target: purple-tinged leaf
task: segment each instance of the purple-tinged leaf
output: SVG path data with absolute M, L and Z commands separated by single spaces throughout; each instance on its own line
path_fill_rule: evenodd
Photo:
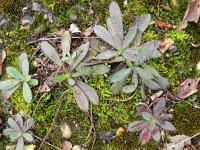
M 94 31 L 97 36 L 109 44 L 113 47 L 117 49 L 117 46 L 115 44 L 114 39 L 110 33 L 111 32 L 109 32 L 103 27 L 99 25 L 95 25 L 94 27 Z
M 173 115 L 169 114 L 162 114 L 158 117 L 163 120 L 168 120 L 173 118 Z
M 66 55 L 70 56 L 70 49 L 71 41 L 71 37 L 69 33 L 69 31 L 65 31 L 62 36 L 61 41 L 62 52 L 62 56 L 65 57 Z
M 23 137 L 20 137 L 17 142 L 16 149 L 17 150 L 24 150 L 24 142 Z
M 159 76 L 161 77 L 155 77 L 154 79 L 159 85 L 161 89 L 167 89 L 169 87 L 169 83 L 167 79 L 166 78 Z
M 133 41 L 131 44 L 131 47 L 134 47 L 132 48 L 140 46 L 142 41 L 142 32 L 138 29 L 137 28 L 137 32 Z
M 151 80 L 142 79 L 142 80 L 145 84 L 146 86 L 153 90 L 157 90 L 161 88 L 160 87 L 155 81 Z
M 144 121 L 135 121 L 133 122 L 128 125 L 128 129 L 127 130 L 131 132 L 139 132 L 148 126 L 148 122 Z
M 159 142 L 161 138 L 161 133 L 159 129 L 159 127 L 156 127 L 152 132 L 152 137 L 155 141 Z
M 73 87 L 72 85 L 73 94 L 79 107 L 80 107 L 80 109 L 86 112 L 88 111 L 88 109 L 89 105 L 88 100 L 86 96 L 80 88 L 76 85 L 74 85 Z
M 97 94 L 95 90 L 90 86 L 80 81 L 77 81 L 76 83 L 77 85 L 84 93 L 93 104 L 97 105 L 99 101 L 98 95 Z
M 142 117 L 146 120 L 148 121 L 154 118 L 152 114 L 148 112 L 142 112 Z
M 19 66 L 22 71 L 22 73 L 24 76 L 29 74 L 29 65 L 28 58 L 26 53 L 22 53 L 19 57 Z
M 123 46 L 122 44 L 123 49 L 126 49 L 131 43 L 131 41 L 132 43 L 136 35 L 137 31 L 137 27 L 135 26 L 133 26 L 130 30 L 125 37 L 124 41 L 123 42 Z
M 153 113 L 155 117 L 156 115 L 156 117 L 160 115 L 163 111 L 166 105 L 166 101 L 165 98 L 161 97 L 163 98 L 159 98 L 157 99 L 158 101 L 153 109 Z
M 31 118 L 27 119 L 24 124 L 23 129 L 25 132 L 32 128 L 34 124 L 34 120 L 31 116 Z
M 119 38 L 120 38 L 121 42 L 123 41 L 123 35 L 124 37 L 123 28 L 122 17 L 120 9 L 117 3 L 116 2 L 112 2 L 109 8 L 109 10 L 110 18 L 116 31 Z
M 117 52 L 115 51 L 107 51 L 99 53 L 96 57 L 96 59 L 101 60 L 111 59 L 112 58 L 117 56 Z
M 46 57 L 49 57 L 53 62 L 59 66 L 63 65 L 62 64 L 62 62 L 57 52 L 56 53 L 56 49 L 50 44 L 46 41 L 42 41 L 41 44 L 41 48 Z
M 0 94 L 0 95 L 4 100 L 8 100 L 13 93 L 17 90 L 20 85 L 17 85 L 17 86 L 9 90 L 2 91 Z
M 89 48 L 89 42 L 85 44 L 80 46 L 78 49 L 80 51 L 82 51 L 74 63 L 70 66 L 70 70 L 72 71 L 73 70 L 78 66 L 85 57 L 87 55 Z
M 137 114 L 141 116 L 142 116 L 142 113 L 147 112 L 149 112 L 148 108 L 149 110 L 149 107 L 144 103 L 140 103 L 136 106 Z
M 145 14 L 145 15 L 138 17 L 136 21 L 136 24 L 138 28 L 141 32 L 142 33 L 145 31 L 149 24 L 151 20 L 151 15 L 149 14 Z
M 130 61 L 134 61 L 136 59 L 136 55 L 140 49 L 138 48 L 128 48 L 124 50 L 122 54 L 124 58 L 129 60 Z
M 17 124 L 21 127 L 23 126 L 23 121 L 22 117 L 19 113 L 15 115 L 15 120 Z
M 125 76 L 123 79 L 117 82 L 113 83 L 111 87 L 110 88 L 111 93 L 114 95 L 120 92 L 120 91 L 123 87 L 124 84 L 128 77 L 129 76 Z
M 140 141 L 142 145 L 143 145 L 149 142 L 149 141 L 151 137 L 151 130 L 147 127 L 143 129 L 140 135 Z
M 164 129 L 170 131 L 175 131 L 176 129 L 171 123 L 167 121 L 162 121 L 164 122 L 160 122 L 159 125 Z
M 127 77 L 127 75 L 128 77 L 131 72 L 131 69 L 129 68 L 125 68 L 127 69 L 123 69 L 117 72 L 112 75 L 110 81 L 111 83 L 121 81 L 122 79 Z

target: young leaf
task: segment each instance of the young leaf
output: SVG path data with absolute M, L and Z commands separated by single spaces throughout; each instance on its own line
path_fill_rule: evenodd
M 99 100 L 98 96 L 95 90 L 90 86 L 80 81 L 77 81 L 76 83 L 77 85 L 85 94 L 93 104 L 97 105 Z
M 29 142 L 32 142 L 33 140 L 33 138 L 31 134 L 29 133 L 23 133 L 23 137 Z
M 20 129 L 18 125 L 12 118 L 8 118 L 8 124 L 14 129 L 18 131 L 20 131 Z
M 9 136 L 12 141 L 16 140 L 17 139 L 21 136 L 21 131 L 14 131 L 10 133 Z
M 31 116 L 31 118 L 27 119 L 24 124 L 23 129 L 24 133 L 25 132 L 32 128 L 34 124 L 34 120 Z
M 143 118 L 148 121 L 154 118 L 152 114 L 148 112 L 143 112 L 142 115 Z
M 146 14 L 144 15 L 139 17 L 136 21 L 136 25 L 141 32 L 142 33 L 145 31 L 149 24 L 151 20 L 151 15 L 150 14 Z
M 145 121 L 135 121 L 133 122 L 128 125 L 128 129 L 127 130 L 131 132 L 138 132 L 142 130 L 147 126 L 147 122 Z
M 81 53 L 75 61 L 71 66 L 70 69 L 71 71 L 75 69 L 85 57 L 87 55 L 89 48 L 89 43 L 85 43 L 87 44 L 81 45 L 78 49 L 79 51 L 83 51 Z
M 120 81 L 124 78 L 128 76 L 129 76 L 130 72 L 131 74 L 131 69 L 129 68 L 125 69 L 123 69 L 117 72 L 112 76 L 111 77 L 110 81 L 111 83 Z
M 9 77 L 9 78 L 22 79 L 22 75 L 18 70 L 13 67 L 7 67 L 6 70 L 6 72 Z
M 154 76 L 149 72 L 139 67 L 135 67 L 137 68 L 135 69 L 139 75 L 144 81 L 145 79 L 148 80 L 154 79 Z
M 169 114 L 162 114 L 158 117 L 163 120 L 167 120 L 172 119 L 173 115 Z
M 24 142 L 23 137 L 20 137 L 18 140 L 16 147 L 16 150 L 24 150 Z
M 31 102 L 32 98 L 32 93 L 30 88 L 28 84 L 26 83 L 28 82 L 23 82 L 23 96 L 26 102 L 29 103 Z
M 112 84 L 112 86 L 110 88 L 111 93 L 114 95 L 120 92 L 120 91 L 123 87 L 124 84 L 128 77 L 128 76 L 123 77 L 125 78 L 121 78 L 123 79 L 119 81 Z
M 22 53 L 19 57 L 19 66 L 22 71 L 22 74 L 25 76 L 29 74 L 29 65 L 28 58 L 26 53 Z
M 156 127 L 152 132 L 152 137 L 155 141 L 159 142 L 161 138 L 161 133 L 158 127 Z
M 7 128 L 3 130 L 3 135 L 8 136 L 13 132 L 15 131 L 15 129 Z
M 60 82 L 58 83 L 62 82 L 67 79 L 68 75 L 64 74 L 63 75 L 59 75 L 53 78 L 54 83 L 55 82 Z
M 111 59 L 112 58 L 117 56 L 117 52 L 115 51 L 107 51 L 99 53 L 96 57 L 96 59 L 101 60 Z
M 149 142 L 149 141 L 151 137 L 151 130 L 147 127 L 143 129 L 140 135 L 140 141 L 142 145 L 143 145 Z
M 41 44 L 41 48 L 46 57 L 49 57 L 53 62 L 59 66 L 63 65 L 62 64 L 62 62 L 59 56 L 54 47 L 47 42 L 46 41 L 42 41 Z
M 133 26 L 130 30 L 125 37 L 125 38 L 122 45 L 123 49 L 126 49 L 133 41 L 136 35 L 137 31 L 137 27 L 135 26 Z
M 161 97 L 163 98 L 158 98 L 158 101 L 153 109 L 154 115 L 155 117 L 156 115 L 156 117 L 160 115 L 164 109 L 166 105 L 166 101 L 165 98 Z
M 23 120 L 21 115 L 20 114 L 16 114 L 15 117 L 15 121 L 21 128 L 23 125 Z
M 170 131 L 175 131 L 176 129 L 171 123 L 167 121 L 164 121 L 158 124 L 164 129 Z
M 117 49 L 117 46 L 116 46 L 113 38 L 111 34 L 109 33 L 111 32 L 109 32 L 103 27 L 99 25 L 95 25 L 94 27 L 94 31 L 97 36 L 109 44 L 113 47 Z
M 148 108 L 149 110 L 149 107 L 144 103 L 139 103 L 136 108 L 137 112 L 138 115 L 142 116 L 142 113 L 147 112 L 149 112 Z
M 86 112 L 88 111 L 88 104 L 89 106 L 88 100 L 86 96 L 83 92 L 78 86 L 74 85 L 73 87 L 72 85 L 73 94 L 79 107 L 80 107 L 80 109 Z
M 117 3 L 116 2 L 112 2 L 110 5 L 109 10 L 110 17 L 114 27 L 116 31 L 119 38 L 120 38 L 121 42 L 123 41 L 123 34 L 124 36 L 123 30 L 123 26 L 121 12 L 119 7 Z
M 33 86 L 39 85 L 38 84 L 38 80 L 36 79 L 30 79 L 30 81 L 28 83 Z
M 62 52 L 62 56 L 65 57 L 66 55 L 70 56 L 70 49 L 71 41 L 71 37 L 68 31 L 65 31 L 62 36 L 61 41 Z
M 0 90 L 5 91 L 5 90 L 9 90 L 17 86 L 20 82 L 18 79 L 8 79 L 10 80 L 1 81 L 0 84 Z

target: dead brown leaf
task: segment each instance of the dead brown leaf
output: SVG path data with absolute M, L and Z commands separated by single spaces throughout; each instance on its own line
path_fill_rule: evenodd
M 6 53 L 5 49 L 2 49 L 1 53 L 0 54 L 0 75 L 2 75 L 3 71 L 3 63 L 6 57 Z
M 169 38 L 166 38 L 162 40 L 159 46 L 160 51 L 163 53 L 165 53 L 174 43 L 174 41 L 173 40 Z
M 91 25 L 90 27 L 86 29 L 83 33 L 83 35 L 88 37 L 89 36 L 91 35 L 93 31 L 93 27 Z
M 66 30 L 63 28 L 61 28 L 61 29 L 54 32 L 51 34 L 58 36 L 62 36 L 62 35 Z
M 161 91 L 159 91 L 155 93 L 150 97 L 152 101 L 154 101 L 163 94 L 163 93 L 162 89 Z
M 198 89 L 198 84 L 200 80 L 200 78 L 196 78 L 198 79 L 188 79 L 184 81 L 184 82 L 180 84 L 177 90 L 177 97 L 181 98 L 179 99 L 184 99 L 197 92 L 198 91 L 197 87 Z
M 173 9 L 169 6 L 160 5 L 161 8 L 166 11 L 171 11 Z
M 44 82 L 44 83 L 39 90 L 39 93 L 48 92 L 51 90 L 46 82 Z
M 171 24 L 172 23 L 167 24 L 161 20 L 159 19 L 158 18 L 155 22 L 155 27 L 158 28 L 165 30 L 170 29 L 174 29 L 177 27 L 175 25 Z
M 179 26 L 179 29 L 182 29 L 187 27 L 188 22 L 193 22 L 197 23 L 199 19 L 200 13 L 200 0 L 191 0 L 188 6 L 187 10 L 183 19 Z
M 70 26 L 69 32 L 70 31 L 72 33 L 82 33 L 78 27 L 77 28 L 76 24 L 72 23 Z
M 62 150 L 71 150 L 72 148 L 72 143 L 69 141 L 64 141 L 62 144 Z

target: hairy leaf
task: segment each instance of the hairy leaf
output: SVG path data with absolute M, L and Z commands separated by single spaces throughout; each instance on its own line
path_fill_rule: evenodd
M 62 64 L 62 62 L 57 52 L 56 53 L 56 49 L 51 45 L 47 42 L 46 41 L 42 41 L 41 44 L 41 48 L 46 57 L 49 57 L 53 62 L 59 66 L 63 65 Z
M 167 89 L 169 87 L 169 83 L 167 79 L 163 77 L 155 77 L 154 79 L 159 85 L 161 89 Z
M 89 48 L 89 43 L 85 43 L 87 44 L 82 45 L 77 49 L 80 51 L 82 51 L 78 57 L 75 61 L 70 67 L 70 69 L 71 71 L 75 69 L 81 62 L 85 57 L 87 55 Z
M 117 3 L 116 2 L 112 2 L 109 8 L 109 12 L 111 20 L 116 31 L 118 36 L 119 37 L 122 42 L 123 40 L 123 34 L 124 36 L 123 31 L 123 26 L 121 12 L 119 7 Z
M 22 117 L 19 113 L 15 115 L 15 121 L 21 128 L 23 125 L 23 121 Z
M 164 121 L 158 124 L 164 129 L 170 131 L 175 131 L 176 129 L 171 123 L 167 121 Z
M 151 15 L 149 14 L 145 14 L 145 15 L 138 17 L 138 19 L 136 21 L 136 25 L 141 32 L 143 33 L 145 31 L 149 24 L 151 20 Z
M 76 83 L 77 85 L 84 93 L 93 104 L 97 105 L 99 100 L 98 96 L 95 90 L 90 86 L 80 81 L 77 81 Z
M 65 31 L 62 36 L 61 41 L 62 52 L 62 56 L 65 57 L 66 55 L 70 56 L 70 49 L 71 41 L 71 37 L 69 33 L 69 31 Z
M 145 70 L 149 72 L 155 76 L 160 77 L 160 75 L 156 69 L 149 65 L 143 64 L 142 66 Z
M 134 47 L 132 48 L 140 46 L 142 41 L 142 30 L 141 32 L 138 28 L 137 31 L 137 32 L 133 41 L 131 44 L 131 47 Z
M 120 91 L 123 87 L 124 84 L 128 77 L 129 76 L 125 76 L 123 79 L 117 82 L 113 83 L 111 87 L 110 88 L 111 93 L 114 95 L 120 92 Z
M 111 77 L 110 81 L 111 83 L 121 81 L 122 79 L 127 77 L 127 75 L 128 77 L 131 72 L 131 69 L 129 68 L 125 69 L 123 69 L 117 72 L 113 75 Z
M 151 80 L 143 79 L 142 81 L 144 82 L 146 86 L 153 90 L 156 90 L 160 89 L 159 83 L 158 85 L 155 81 Z
M 102 64 L 93 66 L 92 65 L 93 71 L 92 75 L 102 75 L 107 73 L 111 70 L 110 69 L 108 66 Z
M 36 79 L 30 79 L 30 81 L 28 83 L 33 86 L 39 85 L 38 84 L 38 80 Z
M 89 105 L 88 100 L 86 96 L 83 92 L 78 86 L 74 85 L 73 87 L 72 85 L 73 94 L 79 107 L 80 107 L 80 109 L 86 112 L 88 111 L 88 109 Z
M 133 26 L 130 30 L 125 37 L 124 41 L 123 42 L 123 46 L 122 44 L 123 49 L 126 49 L 133 41 L 136 35 L 137 31 L 137 27 L 135 26 Z
M 32 98 L 32 93 L 30 88 L 28 84 L 26 83 L 28 82 L 24 82 L 23 85 L 23 96 L 26 102 L 29 103 L 31 102 Z
M 172 119 L 173 115 L 169 114 L 162 114 L 158 117 L 163 120 L 167 120 Z
M 12 118 L 8 118 L 8 124 L 14 129 L 18 131 L 20 131 L 20 129 L 18 125 Z
M 15 86 L 14 88 L 7 90 L 1 91 L 0 95 L 4 100 L 8 100 L 13 93 L 17 90 L 20 85 Z
M 10 80 L 1 81 L 0 84 L 0 90 L 4 91 L 5 90 L 9 90 L 13 88 L 19 84 L 21 82 L 17 79 L 8 79 Z
M 16 140 L 17 139 L 21 136 L 21 131 L 14 131 L 10 133 L 9 136 L 12 141 Z
M 113 38 L 111 34 L 109 33 L 111 32 L 109 32 L 103 27 L 99 25 L 95 25 L 94 27 L 94 31 L 97 36 L 109 44 L 113 47 L 117 49 L 117 46 L 116 46 Z
M 22 53 L 19 57 L 19 66 L 22 71 L 22 74 L 25 76 L 29 74 L 29 65 L 28 58 L 26 53 Z
M 117 56 L 117 52 L 115 51 L 107 51 L 99 53 L 96 57 L 96 59 L 101 60 L 111 59 L 112 58 Z
M 154 118 L 152 114 L 148 112 L 142 112 L 142 117 L 146 120 L 148 121 Z
M 147 124 L 148 125 L 146 121 L 135 121 L 133 122 L 128 125 L 128 129 L 127 130 L 131 132 L 139 132 L 145 128 L 146 126 L 147 128 Z
M 152 137 L 155 141 L 159 142 L 161 138 L 161 133 L 158 127 L 156 127 L 152 132 Z
M 23 137 L 20 137 L 18 140 L 16 147 L 16 150 L 24 150 L 24 142 Z
M 56 82 L 62 82 L 67 79 L 68 75 L 64 74 L 60 75 L 59 75 L 53 78 L 53 81 Z
M 127 85 L 122 88 L 122 91 L 126 93 L 131 93 L 135 91 L 137 87 L 138 86 L 136 86 L 133 84 L 129 85 Z
M 13 67 L 7 67 L 6 70 L 6 72 L 9 77 L 9 78 L 22 79 L 22 75 L 18 70 Z
M 3 135 L 8 136 L 13 132 L 15 131 L 15 129 L 7 128 L 3 130 Z
M 135 69 L 139 75 L 143 80 L 150 80 L 154 79 L 154 77 L 151 73 L 146 70 L 139 67 L 135 67 L 137 68 Z
M 149 142 L 149 141 L 151 137 L 151 130 L 147 127 L 143 129 L 140 135 L 140 141 L 142 145 L 143 145 Z
M 34 120 L 31 116 L 31 118 L 27 119 L 24 124 L 23 129 L 25 132 L 32 128 L 34 124 Z
M 75 85 L 75 81 L 71 78 L 67 78 L 67 80 L 70 86 L 71 86 Z
M 138 115 L 142 116 L 142 113 L 147 112 L 149 112 L 148 108 L 149 110 L 149 107 L 144 103 L 139 103 L 136 108 L 137 112 Z
M 158 101 L 153 109 L 154 115 L 155 117 L 156 115 L 156 117 L 160 115 L 164 109 L 166 105 L 166 101 L 165 98 L 161 97 L 163 98 L 159 98 L 157 99 Z
M 31 134 L 29 133 L 23 133 L 23 137 L 29 142 L 32 142 L 33 140 L 33 138 Z
M 128 48 L 124 50 L 122 54 L 124 57 L 126 59 L 130 61 L 135 61 L 136 57 L 137 52 L 138 54 L 139 48 Z

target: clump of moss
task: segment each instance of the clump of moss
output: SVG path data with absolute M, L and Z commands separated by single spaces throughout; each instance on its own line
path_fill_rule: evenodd
M 25 1 L 23 0 L 0 0 L 0 12 L 8 16 L 10 15 L 19 14 L 21 13 L 21 10 L 25 3 Z

